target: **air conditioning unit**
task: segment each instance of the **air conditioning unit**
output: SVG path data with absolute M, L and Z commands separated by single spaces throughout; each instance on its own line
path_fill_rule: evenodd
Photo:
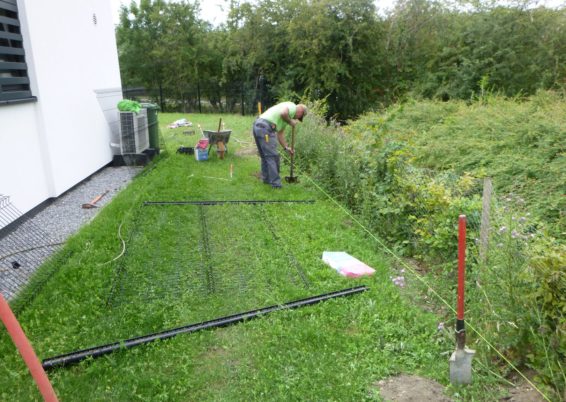
M 120 130 L 120 144 L 121 154 L 139 154 L 143 151 L 149 148 L 149 135 L 147 115 L 147 110 L 142 108 L 138 114 L 131 112 L 119 112 Z

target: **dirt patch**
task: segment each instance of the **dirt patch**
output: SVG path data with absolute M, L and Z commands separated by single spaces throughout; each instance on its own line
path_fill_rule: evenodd
M 229 354 L 226 349 L 225 349 L 221 347 L 216 346 L 208 348 L 205 352 L 204 351 L 201 355 L 201 359 L 204 360 L 225 360 Z
M 242 147 L 236 150 L 235 153 L 236 156 L 251 156 L 258 155 L 258 152 L 256 147 L 255 146 L 253 147 Z
M 346 219 L 342 221 L 342 225 L 346 227 L 352 227 L 353 225 L 353 221 L 350 219 Z
M 524 383 L 517 386 L 509 390 L 509 396 L 500 399 L 500 401 L 519 402 L 544 402 L 545 400 L 535 389 L 528 384 Z
M 445 387 L 435 381 L 414 375 L 401 374 L 397 376 L 381 380 L 373 385 L 380 390 L 380 395 L 385 401 L 396 402 L 451 402 L 452 400 L 444 394 Z
M 405 258 L 405 260 L 404 260 L 410 267 L 421 275 L 424 275 L 430 271 L 429 269 L 424 262 L 419 261 L 413 258 Z

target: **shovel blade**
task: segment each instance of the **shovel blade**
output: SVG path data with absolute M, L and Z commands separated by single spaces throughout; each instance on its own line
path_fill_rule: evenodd
M 472 359 L 476 351 L 464 348 L 466 349 L 457 349 L 451 356 L 449 361 L 450 365 L 450 378 L 451 384 L 456 385 L 464 385 L 472 383 Z
M 297 176 L 286 176 L 285 179 L 286 182 L 289 183 L 298 183 L 298 181 L 299 181 Z

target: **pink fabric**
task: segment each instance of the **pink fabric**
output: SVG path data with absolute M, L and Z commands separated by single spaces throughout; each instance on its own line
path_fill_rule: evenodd
M 366 275 L 370 276 L 374 274 L 375 270 L 365 264 L 361 262 L 355 262 L 348 266 L 342 267 L 339 271 L 341 275 L 354 278 Z
M 200 139 L 198 142 L 197 147 L 202 149 L 206 149 L 207 148 L 209 144 L 209 140 L 207 139 Z

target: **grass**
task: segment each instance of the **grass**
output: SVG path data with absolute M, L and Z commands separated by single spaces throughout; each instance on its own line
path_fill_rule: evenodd
M 141 175 L 65 245 L 59 268 L 30 304 L 17 315 L 40 358 L 264 306 L 362 284 L 371 287 L 366 293 L 292 311 L 278 312 L 267 317 L 225 328 L 186 335 L 117 353 L 48 373 L 61 400 L 340 400 L 380 400 L 374 382 L 400 372 L 419 374 L 448 385 L 448 354 L 453 348 L 451 337 L 437 330 L 438 317 L 411 304 L 391 281 L 388 262 L 377 247 L 346 215 L 303 180 L 301 184 L 274 191 L 253 176 L 260 166 L 256 156 L 237 156 L 238 150 L 251 147 L 251 117 L 207 115 L 190 115 L 190 120 L 212 130 L 216 127 L 220 116 L 233 131 L 226 160 L 221 161 L 213 154 L 208 162 L 197 162 L 193 157 L 174 153 L 178 145 L 193 146 L 198 137 L 183 134 L 184 129 L 166 129 L 166 125 L 184 115 L 166 114 L 159 116 L 167 153 Z M 0 330 L 0 400 L 39 400 L 39 394 L 7 334 Z M 370 278 L 355 280 L 343 279 L 320 261 L 323 250 L 346 251 L 374 267 L 377 273 Z M 317 199 L 315 204 L 291 204 L 256 206 L 141 206 L 146 200 L 201 200 L 205 199 Z M 495 379 L 478 368 L 476 384 L 467 390 L 450 390 L 456 398 L 481 400 L 487 395 L 494 396 Z M 126 255 L 108 264 L 120 252 L 119 229 L 127 243 Z M 203 220 L 208 232 L 208 249 L 204 247 Z M 230 163 L 234 168 L 234 177 L 230 178 Z M 302 280 L 297 264 L 307 280 Z

